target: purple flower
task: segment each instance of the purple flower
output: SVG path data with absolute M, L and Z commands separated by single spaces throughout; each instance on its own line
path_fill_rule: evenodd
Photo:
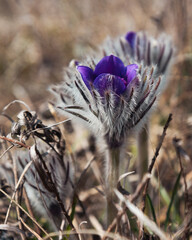
M 129 50 L 129 54 L 131 55 L 133 59 L 139 62 L 143 61 L 144 65 L 148 66 L 153 65 L 157 65 L 157 74 L 161 74 L 166 72 L 167 70 L 173 54 L 173 48 L 169 38 L 164 35 L 161 36 L 157 39 L 154 38 L 147 35 L 146 33 L 142 32 L 138 32 L 138 33 L 130 31 L 125 36 L 125 38 L 131 49 Z
M 136 33 L 132 31 L 131 31 L 127 33 L 125 37 L 125 38 L 128 42 L 130 45 L 131 49 L 133 49 L 135 45 Z
M 117 94 L 118 95 L 123 94 L 131 81 L 136 78 L 137 74 L 138 67 L 137 64 L 133 64 L 126 66 L 124 66 L 124 64 L 119 58 L 112 55 L 105 57 L 101 59 L 97 65 L 95 67 L 95 71 L 90 68 L 86 66 L 78 66 L 77 69 L 81 75 L 82 78 L 85 84 L 90 91 L 92 87 L 96 89 L 100 94 L 102 96 L 104 96 L 106 91 L 111 91 Z
M 55 106 L 60 113 L 78 119 L 87 124 L 94 133 L 101 137 L 105 137 L 106 142 L 110 148 L 116 147 L 121 145 L 128 134 L 135 129 L 140 129 L 143 125 L 156 102 L 156 100 L 162 88 L 163 77 L 156 74 L 157 66 L 147 66 L 139 62 L 136 64 L 129 64 L 130 62 L 128 58 L 122 58 L 123 61 L 119 58 L 109 54 L 109 56 L 104 56 L 100 61 L 96 61 L 95 58 L 86 58 L 87 66 L 80 64 L 76 66 L 72 66 L 66 69 L 63 83 L 60 85 L 52 88 L 57 100 Z

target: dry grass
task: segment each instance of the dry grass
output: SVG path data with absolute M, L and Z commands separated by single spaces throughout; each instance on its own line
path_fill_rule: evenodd
M 0 5 L 0 102 L 1 113 L 4 106 L 15 99 L 22 100 L 38 113 L 38 117 L 31 124 L 27 130 L 31 131 L 30 138 L 23 142 L 22 136 L 18 134 L 15 140 L 6 135 L 12 131 L 10 121 L 4 116 L 0 116 L 0 169 L 0 239 L 59 239 L 87 239 L 93 240 L 110 238 L 119 240 L 126 239 L 160 239 L 190 239 L 192 235 L 192 164 L 192 59 L 191 2 L 186 0 L 164 0 L 160 1 L 144 0 L 133 1 L 127 0 L 70 1 L 66 0 L 28 1 L 24 0 L 10 1 L 1 0 Z M 104 40 L 108 35 L 115 36 L 125 33 L 130 30 L 145 30 L 151 34 L 158 35 L 162 32 L 166 32 L 172 36 L 176 48 L 175 55 L 175 64 L 169 77 L 170 83 L 159 103 L 157 110 L 151 121 L 149 140 L 150 144 L 150 160 L 154 155 L 168 117 L 172 112 L 172 120 L 160 147 L 159 155 L 155 157 L 152 176 L 139 182 L 137 174 L 129 175 L 125 185 L 126 190 L 130 193 L 129 197 L 118 195 L 125 204 L 118 207 L 118 216 L 106 231 L 104 215 L 105 201 L 102 183 L 102 158 L 99 154 L 94 137 L 89 135 L 85 129 L 67 122 L 59 125 L 60 129 L 56 128 L 44 130 L 42 128 L 63 120 L 58 117 L 48 104 L 50 97 L 47 89 L 50 84 L 61 82 L 63 67 L 68 65 L 69 61 L 74 58 L 80 58 Z M 44 210 L 38 212 L 34 202 L 30 202 L 29 192 L 23 187 L 27 184 L 32 189 L 34 188 L 39 199 L 44 199 L 41 206 Z M 130 171 L 136 171 L 136 152 L 134 143 L 128 149 L 129 153 L 125 158 L 130 160 Z M 24 105 L 15 103 L 6 110 L 6 114 L 15 120 L 17 114 L 23 109 L 27 110 Z M 141 213 L 142 205 L 142 197 L 146 190 L 145 212 L 148 218 Z M 53 173 L 56 168 L 66 173 L 58 179 Z M 54 200 L 54 210 L 48 203 L 49 198 Z M 46 143 L 42 146 L 37 144 L 40 137 Z M 60 214 L 65 216 L 65 221 L 60 224 Z M 67 192 L 63 193 L 61 186 L 65 186 Z M 60 163 L 59 167 L 55 165 L 56 158 Z M 29 175 L 35 175 L 32 182 Z M 36 120 L 44 121 L 37 125 Z M 57 231 L 59 223 L 61 231 Z M 19 166 L 16 161 L 20 162 Z

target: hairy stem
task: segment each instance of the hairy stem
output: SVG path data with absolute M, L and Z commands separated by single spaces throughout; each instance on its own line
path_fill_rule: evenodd
M 106 189 L 107 207 L 107 226 L 112 223 L 117 214 L 117 212 L 116 208 L 114 204 L 116 200 L 116 197 L 114 193 L 114 188 L 117 188 L 117 185 L 119 177 L 119 170 L 120 152 L 120 148 L 118 147 L 119 148 L 114 148 L 108 149 L 107 163 L 106 170 Z

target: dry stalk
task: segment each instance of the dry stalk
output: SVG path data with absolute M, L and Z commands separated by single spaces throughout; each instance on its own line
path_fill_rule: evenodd
M 7 149 L 1 154 L 0 159 L 8 152 L 10 151 L 8 150 L 10 150 L 15 146 L 12 145 L 7 148 L 9 149 Z
M 32 221 L 37 225 L 46 236 L 48 236 L 47 239 L 49 239 L 54 240 L 49 235 L 40 225 L 35 219 L 36 218 L 34 218 L 21 206 L 14 200 L 10 197 L 12 196 L 9 196 L 6 192 L 1 189 L 0 188 L 0 192 L 4 194 L 7 198 L 20 208 Z
M 18 146 L 23 147 L 29 149 L 30 149 L 30 146 L 28 146 L 25 144 L 19 141 L 5 137 L 6 136 L 0 136 L 0 139 L 2 139 L 9 142 L 14 145 L 20 145 Z
M 34 218 L 34 215 L 30 202 L 26 192 L 25 188 L 23 188 L 23 195 L 27 209 L 30 215 Z M 34 224 L 35 231 L 39 236 L 40 234 L 40 230 L 36 224 Z
M 25 227 L 39 240 L 44 240 L 38 235 L 40 234 L 36 233 L 36 231 L 32 230 L 23 220 L 21 217 L 20 220 Z
M 13 160 L 13 168 L 14 178 L 15 184 L 17 187 L 18 182 L 17 167 L 16 161 L 14 157 Z M 20 220 L 21 220 L 20 210 L 17 204 L 16 207 L 17 217 L 19 221 L 19 229 L 23 230 L 23 228 L 22 224 Z M 18 186 L 15 191 L 15 200 L 18 205 L 19 202 L 18 188 Z M 26 238 L 22 233 L 21 236 L 22 240 L 26 240 Z
M 32 161 L 28 163 L 22 173 L 18 181 L 14 183 L 16 184 L 14 192 L 11 198 L 11 199 L 8 210 L 7 211 L 6 217 L 4 223 L 5 224 L 7 223 L 11 207 L 13 200 L 15 197 L 18 189 L 21 182 L 24 177 L 25 174 L 31 165 L 32 163 Z
M 113 231 L 113 230 L 116 226 L 118 221 L 120 221 L 121 217 L 124 215 L 127 208 L 125 207 L 122 211 L 118 213 L 116 218 L 114 218 L 113 222 L 110 224 L 103 237 L 102 240 L 106 240 L 108 236 L 109 233 Z
M 171 122 L 172 118 L 172 114 L 169 114 L 169 116 L 164 127 L 163 132 L 159 140 L 159 142 L 156 149 L 155 153 L 152 159 L 148 169 L 148 173 L 151 174 L 152 171 L 157 158 L 159 154 L 159 152 L 162 146 L 164 139 L 166 135 L 167 128 L 169 127 L 169 123 Z M 145 202 L 148 188 L 150 180 L 150 179 L 151 178 L 147 179 L 144 189 L 142 199 L 142 210 L 144 213 L 145 207 Z
M 147 183 L 147 181 L 149 181 L 151 177 L 151 174 L 148 173 L 144 175 L 142 180 L 137 187 L 134 193 L 129 196 L 128 198 L 130 202 L 134 202 L 139 197 Z
M 175 138 L 173 138 L 173 144 L 175 148 L 176 153 L 179 160 L 180 167 L 182 175 L 184 182 L 184 190 L 185 188 L 184 192 L 185 208 L 185 216 L 188 216 L 189 210 L 189 195 L 187 187 L 186 175 L 185 172 L 182 161 L 181 157 L 182 153 L 181 155 L 181 150 L 182 150 L 180 145 L 179 144 L 179 139 Z M 187 224 L 185 227 L 184 231 L 184 235 L 185 239 L 189 239 L 190 229 L 189 225 L 191 224 Z
M 94 235 L 103 236 L 105 234 L 108 236 L 106 237 L 116 240 L 116 239 L 121 240 L 129 240 L 128 238 L 118 235 L 120 234 L 111 233 L 107 233 L 104 231 L 100 231 L 100 232 L 94 229 L 78 229 L 77 233 L 80 234 Z M 77 234 L 75 232 L 67 231 L 64 231 L 60 232 L 53 232 L 51 233 L 47 236 L 43 238 L 43 240 L 47 240 L 49 236 L 53 237 L 61 235 L 59 234 L 66 235 L 73 235 Z
M 76 230 L 69 215 L 68 214 L 61 199 L 58 191 L 54 183 L 50 172 L 41 155 L 36 146 L 35 145 L 35 149 L 36 153 L 41 161 L 48 177 L 48 180 L 52 189 L 52 190 L 54 193 L 58 203 L 60 205 L 62 212 L 63 216 L 64 215 L 68 222 L 74 232 L 76 232 Z M 77 234 L 76 233 L 75 238 L 79 240 L 79 238 Z
M 146 183 L 151 176 L 151 174 L 147 174 L 143 177 L 142 181 L 137 187 L 134 193 L 126 197 L 129 199 L 130 203 L 131 202 L 135 201 L 140 195 L 140 194 L 145 186 L 146 184 Z M 125 212 L 127 209 L 127 207 L 124 207 L 122 211 L 118 212 L 117 216 L 109 226 L 107 230 L 106 229 L 106 233 L 112 232 L 115 227 L 117 223 L 118 222 L 119 222 L 121 218 L 125 213 Z M 102 240 L 106 240 L 107 238 L 107 237 L 105 234 L 103 238 L 102 239 Z

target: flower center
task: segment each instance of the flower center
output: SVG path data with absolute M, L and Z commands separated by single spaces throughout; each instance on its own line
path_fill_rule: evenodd
M 111 91 L 117 94 L 118 95 L 122 94 L 126 89 L 126 81 L 122 78 L 111 74 L 107 74 L 103 73 L 104 74 L 101 74 L 94 80 L 93 85 L 98 92 L 99 92 L 101 96 L 104 96 L 104 93 L 107 91 Z

